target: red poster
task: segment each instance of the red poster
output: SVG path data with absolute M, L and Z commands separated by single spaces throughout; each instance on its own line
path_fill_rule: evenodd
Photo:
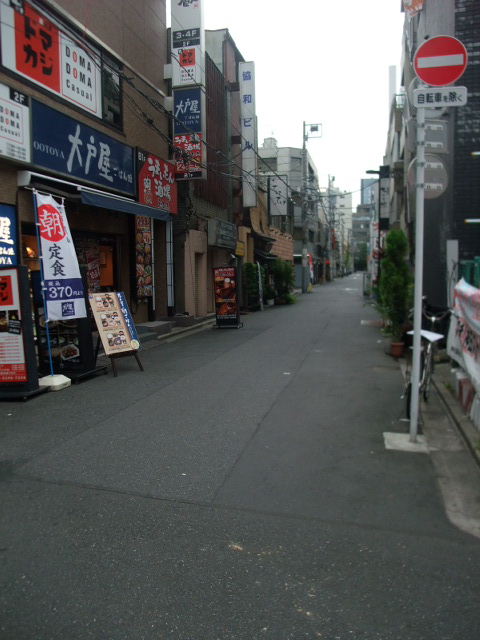
M 0 275 L 0 308 L 13 305 L 14 301 L 13 297 L 12 278 L 10 275 Z
M 15 26 L 16 34 L 15 41 L 17 70 L 39 83 L 58 93 L 60 89 L 60 42 L 58 29 L 44 15 L 39 13 L 27 3 L 24 3 L 24 15 L 20 11 L 15 11 Z
M 177 214 L 177 185 L 175 181 L 175 169 L 172 164 L 161 159 L 154 155 L 139 149 L 137 153 L 138 181 L 139 202 L 143 204 L 167 211 L 172 214 Z
M 174 142 L 176 154 L 176 165 L 175 169 L 177 178 L 181 178 L 202 177 L 202 134 L 187 134 L 174 136 Z
M 179 53 L 179 63 L 181 67 L 195 66 L 196 57 L 195 52 L 195 47 L 190 49 L 182 49 Z
M 237 275 L 235 267 L 223 267 L 214 269 L 214 287 L 216 318 L 217 326 L 237 326 L 239 322 L 239 311 L 237 291 Z

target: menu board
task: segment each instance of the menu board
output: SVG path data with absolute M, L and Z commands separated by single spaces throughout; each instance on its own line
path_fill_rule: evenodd
M 28 381 L 27 368 L 23 339 L 18 274 L 16 269 L 5 269 L 0 272 L 0 383 L 15 383 Z
M 89 301 L 98 330 L 101 341 L 106 355 L 109 356 L 119 353 L 131 351 L 136 351 L 139 347 L 139 343 L 133 319 L 126 303 L 125 297 L 122 292 L 107 292 L 103 293 L 89 294 Z
M 214 287 L 215 299 L 216 321 L 218 327 L 238 326 L 239 322 L 239 309 L 237 291 L 237 273 L 235 267 L 222 267 L 214 269 Z
M 136 290 L 137 298 L 140 299 L 153 296 L 153 280 L 152 257 L 152 218 L 144 216 L 135 216 L 136 258 Z

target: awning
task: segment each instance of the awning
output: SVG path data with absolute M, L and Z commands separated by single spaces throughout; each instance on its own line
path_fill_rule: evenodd
M 81 189 L 81 199 L 82 203 L 89 205 L 116 211 L 137 215 L 150 217 L 162 221 L 170 221 L 172 217 L 170 213 L 155 208 L 140 204 L 130 200 L 113 196 L 102 195 L 98 193 Z

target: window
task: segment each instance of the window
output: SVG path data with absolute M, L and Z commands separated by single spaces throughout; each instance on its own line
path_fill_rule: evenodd
M 122 129 L 122 88 L 120 75 L 121 69 L 113 60 L 104 56 L 102 62 L 102 81 L 103 115 L 103 119 L 118 128 Z

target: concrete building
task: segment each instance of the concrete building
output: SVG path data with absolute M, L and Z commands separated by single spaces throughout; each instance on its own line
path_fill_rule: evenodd
M 288 184 L 289 211 L 293 213 L 293 235 L 294 245 L 293 252 L 295 271 L 296 286 L 300 288 L 305 284 L 305 273 L 311 283 L 318 283 L 323 279 L 324 269 L 324 252 L 325 230 L 320 218 L 320 197 L 317 170 L 307 150 L 304 170 L 303 149 L 292 147 L 278 147 L 275 138 L 266 138 L 258 150 L 261 159 L 258 172 L 266 176 L 275 174 Z
M 411 63 L 417 47 L 426 39 L 439 35 L 450 35 L 460 40 L 467 47 L 469 62 L 466 71 L 457 83 L 467 87 L 468 101 L 466 106 L 457 108 L 433 107 L 426 110 L 426 152 L 434 155 L 444 164 L 447 176 L 446 188 L 441 196 L 425 200 L 424 293 L 432 305 L 443 307 L 447 305 L 451 285 L 458 277 L 463 262 L 473 260 L 480 252 L 480 226 L 464 224 L 466 218 L 477 218 L 480 207 L 480 184 L 478 180 L 478 157 L 473 153 L 480 149 L 480 67 L 478 60 L 480 45 L 480 14 L 477 0 L 439 0 L 435 2 L 425 2 L 416 16 L 405 18 L 402 81 L 407 97 L 403 106 L 403 134 L 405 142 L 403 158 L 393 159 L 394 180 L 399 178 L 400 161 L 403 166 L 403 205 L 391 214 L 394 218 L 401 210 L 400 224 L 406 228 L 413 247 L 414 243 L 415 205 L 414 178 L 408 179 L 415 153 L 416 135 L 415 109 L 411 105 L 411 92 L 418 82 Z M 400 186 L 391 188 L 400 195 Z

